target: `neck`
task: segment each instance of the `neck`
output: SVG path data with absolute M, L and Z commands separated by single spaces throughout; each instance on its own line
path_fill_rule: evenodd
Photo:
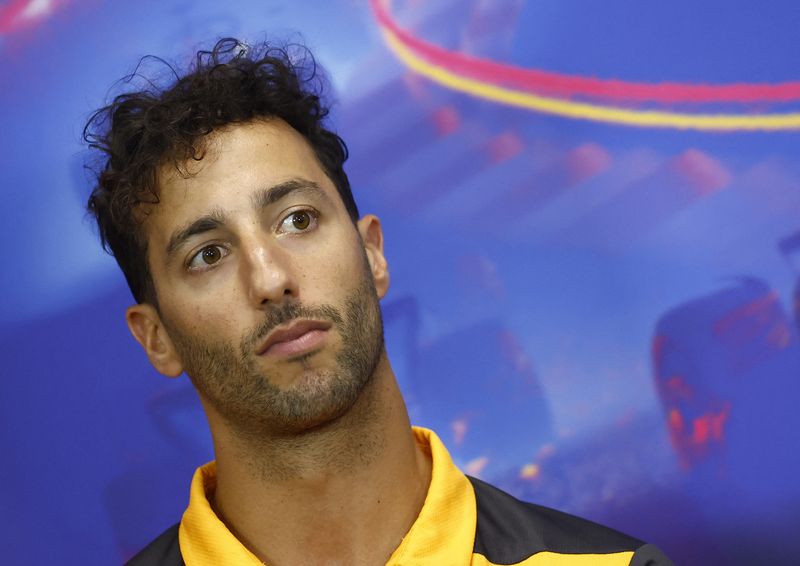
M 213 502 L 216 512 L 240 541 L 259 558 L 272 565 L 291 564 L 384 564 L 412 525 L 422 507 L 430 480 L 430 460 L 415 443 L 404 403 L 388 361 L 384 355 L 371 381 L 350 411 L 334 421 L 299 435 L 266 435 L 262 438 L 242 437 L 211 419 L 217 458 L 217 487 Z

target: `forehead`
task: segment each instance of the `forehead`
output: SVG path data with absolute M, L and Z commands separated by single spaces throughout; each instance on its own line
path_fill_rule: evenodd
M 171 164 L 163 166 L 157 172 L 159 202 L 150 212 L 153 220 L 163 217 L 173 218 L 177 215 L 188 214 L 213 206 L 234 205 L 240 198 L 247 197 L 253 192 L 295 178 L 306 179 L 320 185 L 332 197 L 336 197 L 336 189 L 321 167 L 311 147 L 304 137 L 281 119 L 256 121 L 228 127 L 210 134 L 205 141 L 203 158 L 198 161 L 189 160 L 181 165 L 180 172 Z

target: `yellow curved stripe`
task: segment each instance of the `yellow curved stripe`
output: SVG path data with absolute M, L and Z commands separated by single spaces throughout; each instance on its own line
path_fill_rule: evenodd
M 482 98 L 510 105 L 559 116 L 630 126 L 720 131 L 775 131 L 800 129 L 800 113 L 766 114 L 755 115 L 733 114 L 695 114 L 660 111 L 641 111 L 540 96 L 485 83 L 458 75 L 448 70 L 430 63 L 419 57 L 405 45 L 389 30 L 382 28 L 389 49 L 406 65 L 413 70 L 444 86 Z

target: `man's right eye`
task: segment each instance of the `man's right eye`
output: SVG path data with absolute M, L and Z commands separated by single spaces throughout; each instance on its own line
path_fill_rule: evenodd
M 217 263 L 229 253 L 226 248 L 218 245 L 210 245 L 204 247 L 195 254 L 189 261 L 187 265 L 189 270 L 203 270 L 213 266 Z

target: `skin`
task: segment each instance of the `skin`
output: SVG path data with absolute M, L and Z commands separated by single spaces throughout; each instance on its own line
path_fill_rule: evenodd
M 261 560 L 271 564 L 384 564 L 417 518 L 430 482 L 430 459 L 414 442 L 406 409 L 384 349 L 378 301 L 386 295 L 390 283 L 380 222 L 374 215 L 365 215 L 355 225 L 305 139 L 280 119 L 233 126 L 210 135 L 204 160 L 186 164 L 192 175 L 182 176 L 169 167 L 159 173 L 160 203 L 149 209 L 143 227 L 148 243 L 148 259 L 158 298 L 158 308 L 146 303 L 131 306 L 125 315 L 130 329 L 158 372 L 175 377 L 186 371 L 197 388 L 210 425 L 217 463 L 217 488 L 212 501 L 215 511 L 242 543 Z M 299 317 L 329 324 L 319 345 L 303 356 L 260 355 L 266 336 Z M 201 217 L 216 219 L 168 251 L 173 237 Z M 263 195 L 288 182 L 317 188 L 293 191 L 265 206 Z

